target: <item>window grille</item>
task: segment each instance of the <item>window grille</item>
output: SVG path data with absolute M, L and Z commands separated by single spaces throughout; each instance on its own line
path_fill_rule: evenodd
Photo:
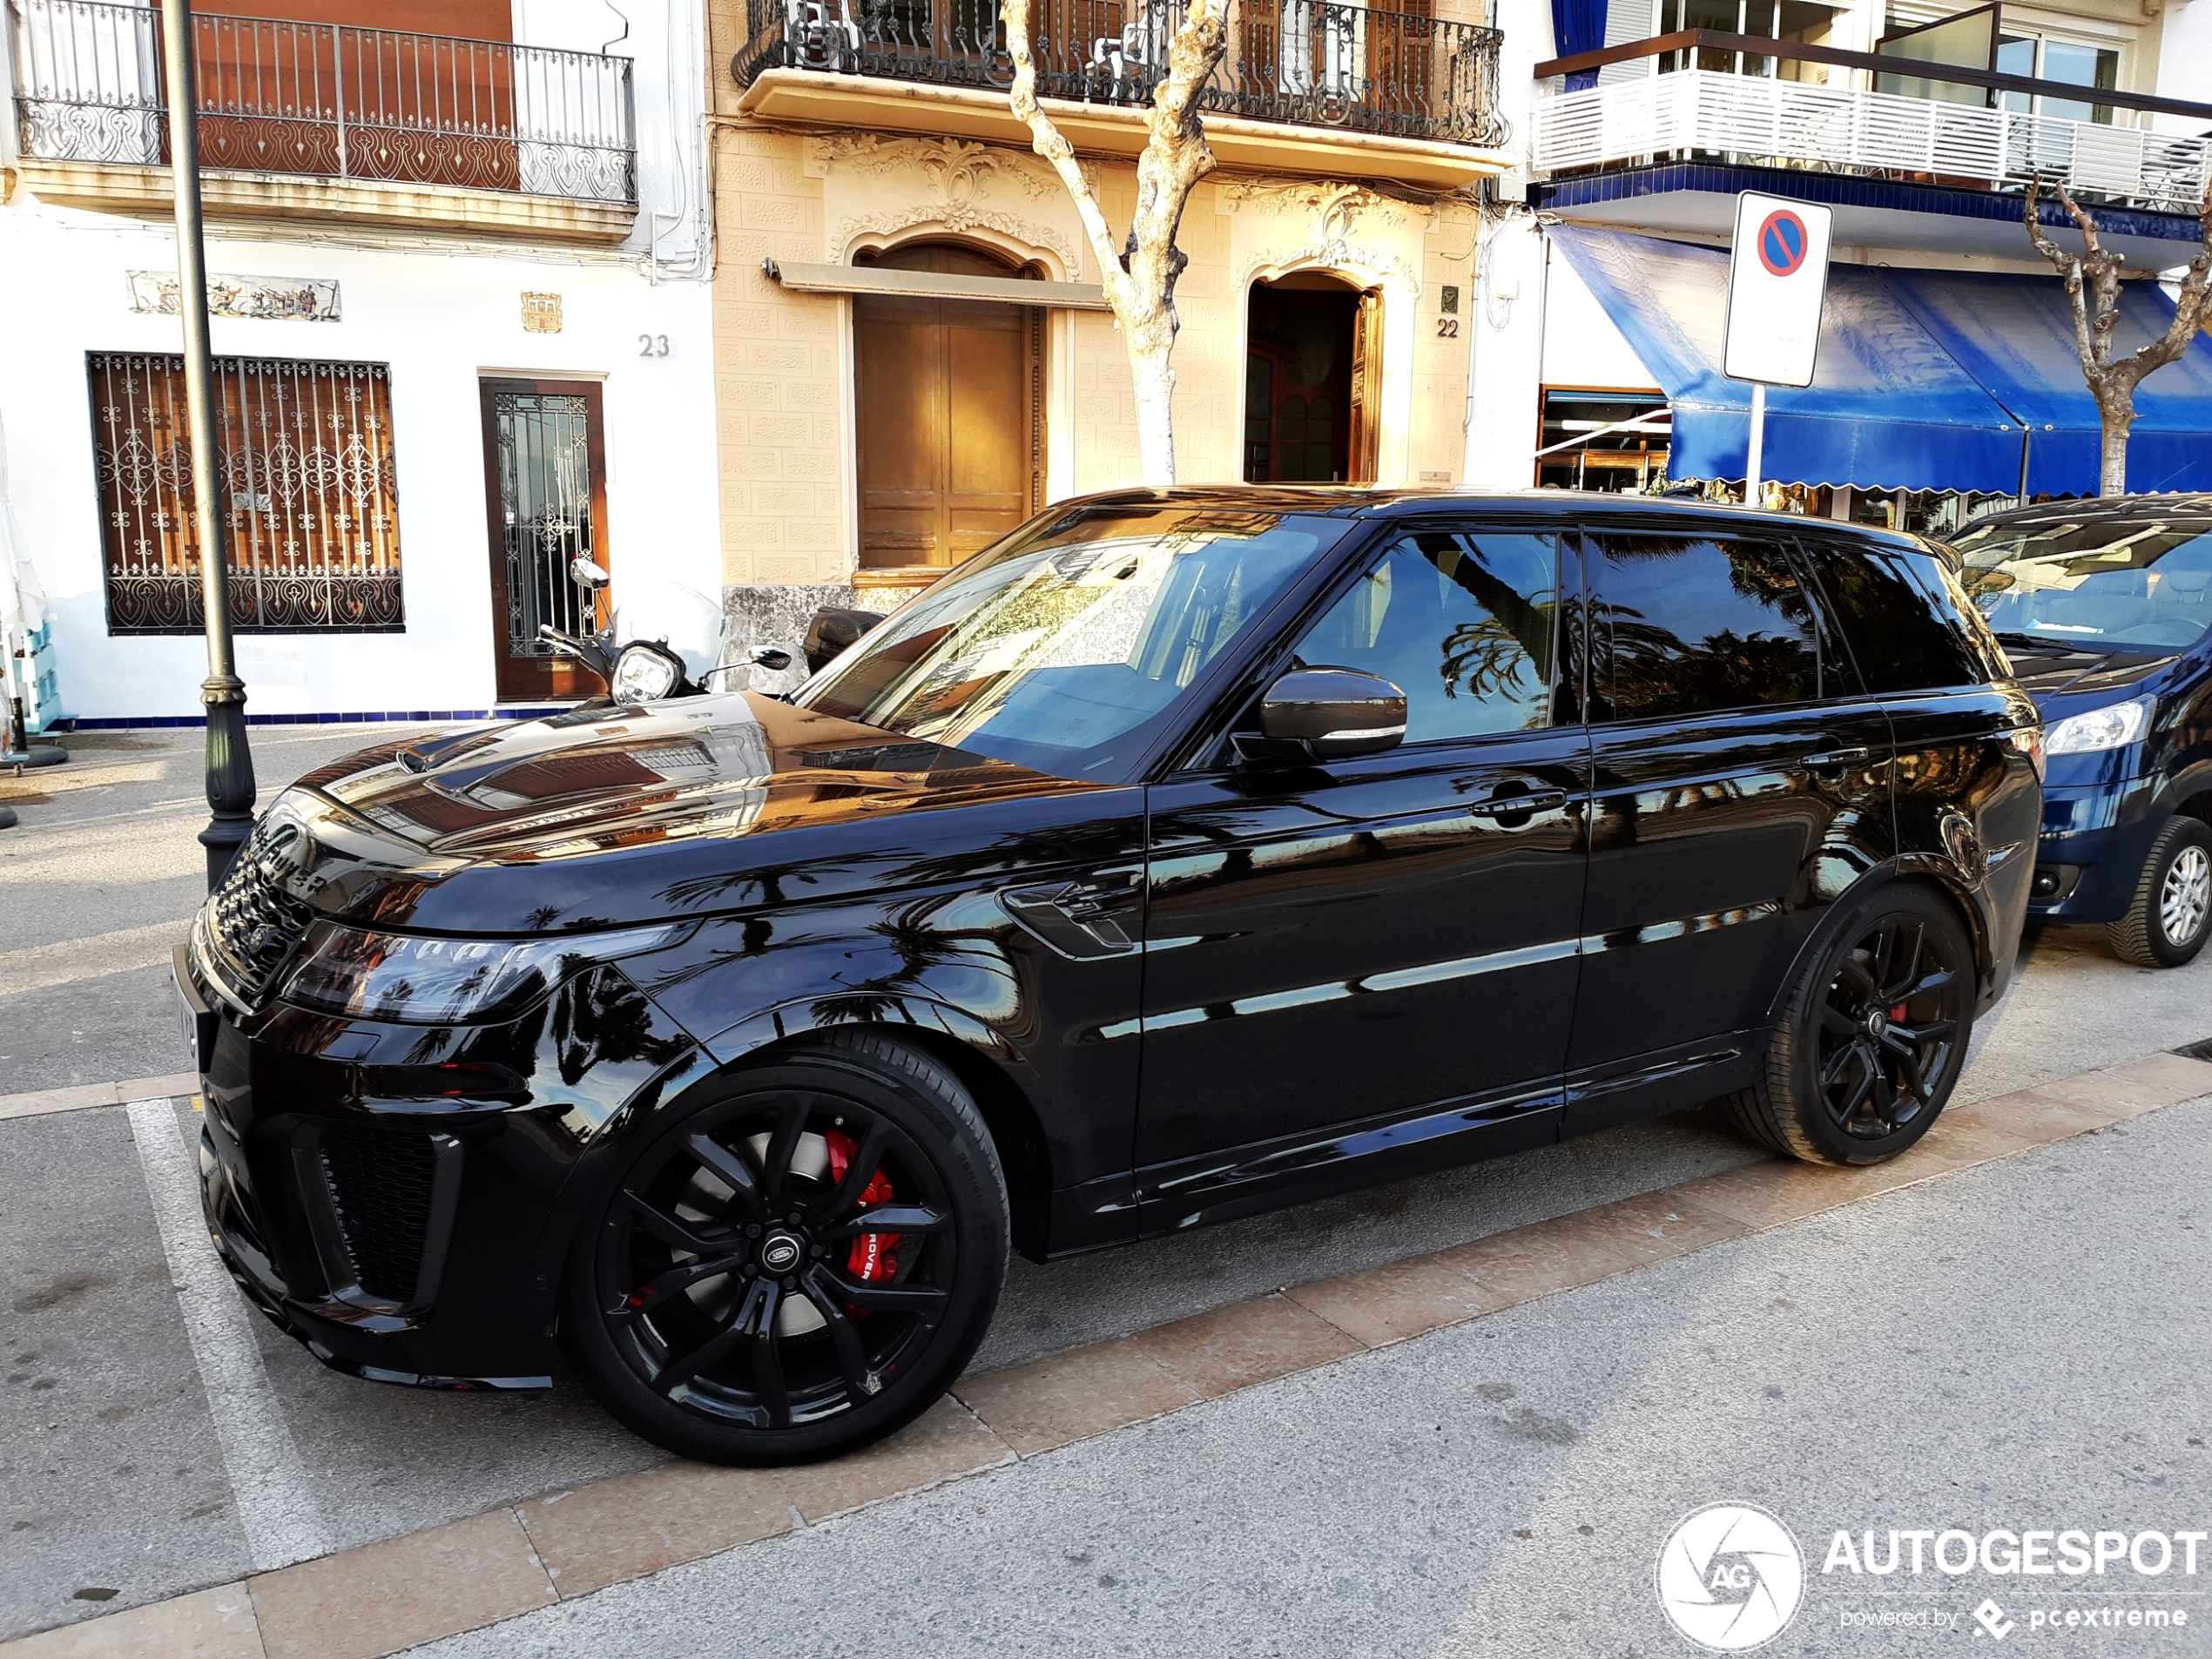
M 230 528 L 232 626 L 239 632 L 401 631 L 404 627 L 388 369 L 384 364 L 218 357 L 214 363 L 216 415 Z M 91 353 L 88 366 L 110 633 L 194 634 L 205 626 L 183 359 L 165 354 Z

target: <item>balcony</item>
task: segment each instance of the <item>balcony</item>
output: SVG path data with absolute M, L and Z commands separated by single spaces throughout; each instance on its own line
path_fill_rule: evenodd
M 1733 57 L 1753 73 L 1698 66 L 1642 75 L 1535 99 L 1528 142 L 1535 202 L 1558 212 L 1627 199 L 1624 174 L 1642 175 L 1634 194 L 1642 199 L 1677 192 L 1724 195 L 1739 187 L 1696 170 L 1766 170 L 1791 175 L 1789 192 L 1831 204 L 1860 222 L 1837 229 L 1839 240 L 2027 257 L 2020 198 L 2030 181 L 2063 185 L 2094 212 L 2134 261 L 2154 269 L 2185 261 L 2189 249 L 2157 246 L 2197 240 L 2195 218 L 2212 160 L 2207 138 L 2153 130 L 2147 118 L 2161 112 L 2212 120 L 2212 106 L 2102 90 L 2094 98 L 2111 121 L 2074 119 L 1986 105 L 2009 92 L 2021 102 L 2082 98 L 2081 87 L 1707 30 L 1689 30 L 1537 65 L 1539 78 L 1585 74 L 1608 63 L 1707 64 Z M 1952 96 L 1913 97 L 1875 88 L 1898 76 L 1949 85 Z M 1830 81 L 1783 78 L 1773 71 L 1782 64 L 1826 64 Z M 1666 211 L 1648 200 L 1629 216 L 1667 229 Z M 1671 227 L 1726 231 L 1726 221 L 1690 224 L 1680 202 Z M 1918 186 L 1908 192 L 1844 186 L 1853 178 Z M 2069 223 L 2050 201 L 2049 223 Z M 1930 214 L 1949 226 L 1908 222 Z
M 195 13 L 192 17 L 204 201 L 210 219 L 316 218 L 541 240 L 619 242 L 636 219 L 635 145 L 630 59 L 595 54 L 317 23 Z M 157 217 L 171 211 L 167 119 L 158 11 L 96 0 L 10 0 L 17 143 L 24 181 L 44 201 Z
M 1391 10 L 1318 0 L 1231 0 L 1228 53 L 1202 98 L 1209 142 L 1223 164 L 1282 172 L 1361 175 L 1449 188 L 1500 171 L 1507 130 L 1498 101 L 1499 30 L 1418 10 Z M 856 13 L 850 0 L 749 0 L 748 42 L 732 64 L 746 114 L 792 126 L 857 125 L 963 136 L 1027 145 L 1029 134 L 1007 106 L 1012 72 L 995 0 L 862 0 Z M 1034 39 L 1042 102 L 1078 149 L 1095 155 L 1134 156 L 1145 142 L 1143 116 L 1184 10 L 1174 0 L 1037 0 Z

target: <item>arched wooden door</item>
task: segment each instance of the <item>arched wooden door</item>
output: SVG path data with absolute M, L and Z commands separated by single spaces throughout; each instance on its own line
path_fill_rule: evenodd
M 863 572 L 945 567 L 957 563 L 1020 524 L 1042 506 L 1042 310 L 1035 307 L 916 296 L 868 296 L 854 300 L 860 565 Z M 1021 275 L 1019 270 L 965 246 L 926 243 L 893 250 L 867 263 L 884 268 L 1005 278 Z

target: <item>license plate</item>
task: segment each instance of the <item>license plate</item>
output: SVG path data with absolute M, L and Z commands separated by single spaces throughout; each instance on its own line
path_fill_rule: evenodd
M 185 965 L 184 948 L 179 946 L 172 963 L 172 976 L 177 995 L 177 1010 L 182 1045 L 190 1061 L 190 1069 L 196 1076 L 205 1075 L 211 1062 L 215 1035 L 215 1014 L 199 1003 Z

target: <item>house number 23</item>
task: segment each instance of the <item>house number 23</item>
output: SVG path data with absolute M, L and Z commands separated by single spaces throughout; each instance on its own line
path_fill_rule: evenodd
M 638 336 L 640 346 L 639 357 L 644 358 L 664 358 L 670 355 L 671 348 L 669 337 L 665 334 L 644 334 Z

